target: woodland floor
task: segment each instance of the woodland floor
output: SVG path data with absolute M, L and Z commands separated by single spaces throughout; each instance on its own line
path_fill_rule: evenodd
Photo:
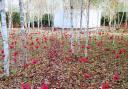
M 90 32 L 89 35 L 89 42 L 88 46 L 85 46 L 85 33 L 81 32 L 80 36 L 81 34 L 80 45 L 79 43 L 77 31 L 76 32 L 74 36 L 74 54 L 70 48 L 70 36 L 69 31 L 65 31 L 62 36 L 60 31 L 57 30 L 51 33 L 51 31 L 32 31 L 27 34 L 26 39 L 26 44 L 22 44 L 21 37 L 18 33 L 18 31 L 12 32 L 11 31 L 9 40 L 10 54 L 10 70 L 11 72 L 9 77 L 4 76 L 0 78 L 0 89 L 20 89 L 23 82 L 28 83 L 31 85 L 32 89 L 40 89 L 41 85 L 47 80 L 48 85 L 50 89 L 99 89 L 100 86 L 104 83 L 108 84 L 108 88 L 103 88 L 106 89 L 128 89 L 128 34 L 126 33 L 119 32 L 115 33 L 109 32 Z M 3 72 L 3 58 L 2 39 L 0 35 L 0 52 L 1 50 L 0 59 L 0 73 L 2 76 Z M 85 49 L 88 49 L 88 58 L 85 58 Z M 117 77 L 114 73 L 118 74 Z

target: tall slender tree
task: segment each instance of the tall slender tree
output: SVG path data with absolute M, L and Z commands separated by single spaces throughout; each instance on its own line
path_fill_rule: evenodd
M 6 18 L 5 5 L 5 0 L 0 0 L 2 7 L 1 13 L 1 17 L 2 29 L 1 30 L 3 42 L 4 54 L 5 55 L 4 60 L 4 74 L 7 76 L 9 76 L 9 49 L 8 38 L 8 34 L 7 27 Z
M 86 24 L 87 22 L 86 33 L 85 31 L 86 35 L 86 41 L 85 46 L 87 47 L 88 46 L 89 36 L 89 21 L 90 9 L 91 0 L 88 0 L 87 5 L 87 13 L 86 11 L 87 15 L 87 20 Z M 85 49 L 85 56 L 86 58 L 88 56 L 88 52 L 86 47 Z
M 70 0 L 70 19 L 71 31 L 71 39 L 70 37 L 71 47 L 72 53 L 74 53 L 74 45 L 73 47 L 74 39 L 74 35 L 73 22 L 73 0 Z
M 27 62 L 27 51 L 25 47 L 26 45 L 26 34 L 24 26 L 24 18 L 23 5 L 23 0 L 19 0 L 20 14 L 20 19 L 21 31 L 20 30 L 21 38 L 21 44 L 22 52 L 21 50 L 22 54 L 21 57 L 22 57 L 20 61 L 24 64 Z
M 9 9 L 8 7 L 9 17 L 9 31 L 11 31 L 12 27 L 12 1 L 8 1 L 8 5 Z

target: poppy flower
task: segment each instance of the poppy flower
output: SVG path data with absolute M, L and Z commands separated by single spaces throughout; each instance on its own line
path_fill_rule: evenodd
M 44 49 L 48 48 L 46 47 L 48 46 L 43 46 Z
M 100 89 L 109 89 L 109 83 L 107 82 L 102 83 L 102 87 L 101 85 L 102 88 Z
M 117 59 L 121 57 L 119 56 L 121 55 L 117 54 L 115 55 L 115 59 Z
M 64 61 L 69 62 L 70 62 L 74 59 L 70 57 L 66 57 L 64 60 Z
M 115 54 L 117 52 L 114 50 L 112 50 L 112 53 Z
M 34 45 L 34 41 L 33 43 L 32 41 L 30 45 Z
M 36 41 L 39 41 L 38 37 L 37 39 L 36 37 Z
M 90 49 L 92 47 L 89 45 L 85 48 Z
M 29 83 L 22 83 L 21 85 L 21 89 L 31 89 L 31 87 Z
M 2 56 L 3 60 L 5 57 L 4 53 Z
M 36 49 L 40 48 L 38 47 L 40 46 L 35 46 Z
M 70 53 L 72 53 L 72 49 L 71 49 L 67 51 Z
M 4 54 L 4 50 L 1 50 L 1 54 Z
M 118 72 L 115 72 L 114 77 L 113 76 L 114 81 L 118 81 L 120 78 Z
M 85 48 L 85 45 L 82 45 L 81 48 Z
M 97 33 L 100 35 L 103 33 L 101 32 Z
M 49 89 L 49 88 L 48 84 L 42 84 L 41 89 Z
M 126 53 L 126 50 L 122 48 L 122 49 L 119 50 L 119 54 L 123 54 Z
M 17 56 L 18 54 L 18 52 L 16 50 L 13 54 L 13 56 Z
M 98 41 L 97 44 L 97 46 L 102 46 L 102 41 Z
M 16 57 L 15 58 L 14 56 L 13 61 L 16 62 Z
M 82 57 L 84 58 L 79 58 L 79 61 L 83 63 L 87 63 L 88 62 L 88 58 L 86 58 Z
M 32 64 L 37 64 L 38 62 L 38 60 L 33 59 L 32 62 Z
M 113 35 L 109 37 L 109 39 L 113 39 Z
M 92 76 L 90 74 L 86 73 L 84 73 L 84 78 L 86 79 L 88 79 Z
M 43 37 L 43 41 L 46 42 L 47 42 L 48 39 L 45 37 Z
M 30 64 L 24 64 L 24 68 L 28 68 Z
M 15 47 L 13 45 L 9 45 L 9 49 L 13 49 Z

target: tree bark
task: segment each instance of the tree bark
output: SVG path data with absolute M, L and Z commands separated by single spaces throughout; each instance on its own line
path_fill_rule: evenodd
M 72 53 L 74 53 L 74 45 L 73 47 L 74 39 L 74 35 L 73 22 L 73 4 L 72 0 L 70 0 L 70 18 L 71 30 L 71 39 L 70 37 L 71 47 Z
M 86 45 L 85 50 L 85 57 L 88 57 L 88 51 L 86 47 L 88 46 L 89 38 L 89 21 L 90 9 L 90 4 L 91 0 L 88 0 L 87 13 L 87 21 L 86 34 L 86 42 L 85 47 Z
M 23 5 L 23 0 L 19 0 L 20 14 L 20 20 L 21 26 L 21 30 L 20 35 L 21 33 L 21 49 L 22 47 L 21 52 L 21 61 L 20 59 L 21 65 L 23 64 L 24 65 L 27 61 L 27 51 L 25 47 L 26 45 L 26 34 L 24 26 L 25 25 L 24 22 L 24 18 Z
M 5 55 L 4 60 L 4 75 L 9 76 L 9 61 L 10 63 L 9 56 L 9 49 L 8 38 L 8 34 L 7 27 L 6 18 L 5 5 L 5 0 L 0 1 L 2 2 L 2 7 L 1 16 L 2 30 L 1 30 L 3 42 L 4 54 Z

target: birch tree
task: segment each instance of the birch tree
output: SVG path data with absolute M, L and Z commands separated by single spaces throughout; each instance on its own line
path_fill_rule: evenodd
M 74 53 L 74 49 L 73 45 L 74 41 L 74 35 L 73 22 L 73 2 L 74 1 L 70 0 L 70 19 L 71 31 L 71 39 L 70 37 L 71 47 L 72 53 Z
M 24 18 L 23 5 L 23 0 L 19 0 L 20 14 L 20 19 L 21 31 L 20 30 L 21 38 L 21 48 L 22 48 L 21 53 L 21 55 L 22 53 L 21 58 L 22 56 L 21 61 L 24 65 L 27 61 L 27 51 L 25 47 L 23 46 L 26 46 L 26 34 L 24 26 Z
M 90 10 L 90 6 L 91 0 L 88 0 L 87 5 L 87 13 L 86 11 L 87 15 L 87 19 L 86 23 L 87 23 L 86 27 L 86 31 L 85 34 L 86 32 L 85 38 L 86 40 L 85 47 L 86 45 L 85 50 L 85 57 L 88 57 L 88 52 L 86 47 L 88 46 L 89 36 L 89 20 Z
M 0 0 L 2 7 L 1 13 L 1 17 L 2 29 L 1 30 L 3 42 L 4 54 L 5 55 L 4 60 L 4 75 L 9 76 L 9 61 L 10 63 L 9 56 L 9 49 L 8 38 L 8 34 L 7 27 L 6 18 L 5 5 L 5 0 Z
M 9 33 L 11 31 L 12 27 L 12 1 L 8 1 L 8 6 L 9 18 Z

